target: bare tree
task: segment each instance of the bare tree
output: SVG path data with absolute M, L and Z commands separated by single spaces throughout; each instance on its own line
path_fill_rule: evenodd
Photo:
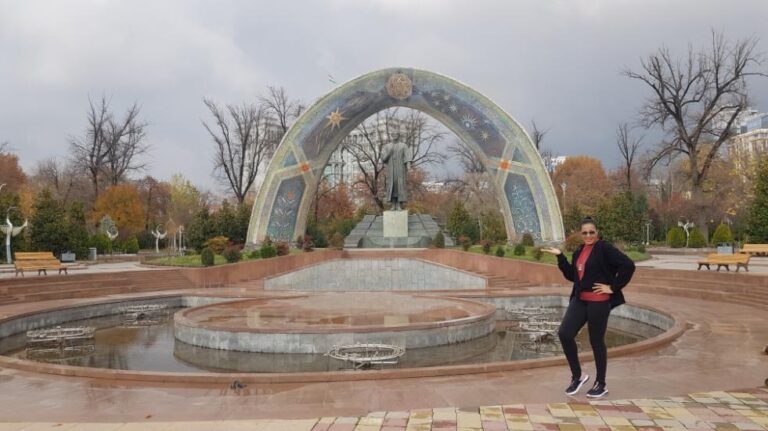
M 212 101 L 206 99 L 204 102 L 215 119 L 212 127 L 203 121 L 204 126 L 211 136 L 215 144 L 214 170 L 223 184 L 230 188 L 239 203 L 243 203 L 258 174 L 260 168 L 272 156 L 276 143 L 269 135 L 268 131 L 270 127 L 271 119 L 264 105 L 243 104 L 239 106 L 227 104 L 225 109 L 221 109 Z
M 373 118 L 365 121 L 358 125 L 353 139 L 347 138 L 339 151 L 348 151 L 362 176 L 353 185 L 363 185 L 380 210 L 384 208 L 384 203 L 381 197 L 380 188 L 382 187 L 383 169 L 382 159 L 384 146 L 390 139 L 389 128 L 394 126 L 395 110 L 378 111 Z
M 652 166 L 667 158 L 682 155 L 688 159 L 691 186 L 695 201 L 703 204 L 702 187 L 714 159 L 721 147 L 735 132 L 739 115 L 748 107 L 747 78 L 766 75 L 758 70 L 763 60 L 763 55 L 755 50 L 759 39 L 753 37 L 730 42 L 721 34 L 712 30 L 710 47 L 696 52 L 689 46 L 687 57 L 680 59 L 673 57 L 668 48 L 662 47 L 655 53 L 641 60 L 642 72 L 625 71 L 625 75 L 643 83 L 651 90 L 651 94 L 643 106 L 640 113 L 642 124 L 648 127 L 659 126 L 668 136 L 655 148 L 649 161 Z M 697 222 L 700 228 L 707 229 L 701 218 Z
M 89 98 L 89 110 L 87 114 L 87 127 L 83 136 L 70 139 L 70 146 L 74 164 L 88 174 L 93 189 L 94 201 L 98 198 L 100 191 L 100 181 L 104 176 L 111 185 L 115 185 L 124 180 L 127 173 L 143 169 L 145 164 L 139 162 L 138 157 L 146 153 L 149 147 L 145 142 L 145 130 L 146 124 L 139 121 L 140 110 L 135 102 L 127 111 L 122 120 L 116 120 L 114 116 L 110 111 L 109 102 L 103 95 L 97 104 Z
M 541 153 L 542 149 L 541 145 L 543 140 L 545 136 L 549 131 L 549 129 L 540 129 L 537 124 L 535 120 L 532 120 L 532 129 L 531 138 L 533 142 L 536 149 Z
M 74 185 L 75 176 L 67 172 L 67 167 L 62 165 L 56 158 L 53 157 L 38 161 L 33 171 L 33 180 L 43 188 L 51 189 L 57 198 L 68 202 L 69 195 Z
M 545 165 L 551 176 L 554 171 L 553 161 L 554 155 L 551 150 L 543 146 L 542 142 L 550 129 L 540 129 L 535 120 L 532 120 L 532 124 L 531 139 L 535 147 L 539 153 Z
M 284 87 L 280 87 L 268 86 L 268 96 L 263 96 L 259 98 L 260 103 L 265 107 L 274 120 L 276 120 L 281 132 L 277 138 L 278 143 L 287 131 L 292 121 L 300 116 L 306 108 L 299 100 L 291 100 L 288 96 L 287 92 Z
M 109 110 L 109 103 L 103 95 L 98 104 L 94 104 L 93 100 L 89 99 L 89 110 L 87 113 L 87 119 L 88 125 L 83 136 L 79 138 L 74 138 L 70 140 L 70 144 L 71 152 L 73 156 L 72 161 L 88 174 L 93 190 L 94 195 L 93 200 L 95 201 L 99 195 L 99 181 L 103 171 L 105 161 L 108 151 L 104 134 L 111 117 Z
M 171 188 L 170 184 L 160 181 L 149 175 L 139 180 L 135 183 L 141 197 L 145 214 L 145 218 L 144 222 L 146 230 L 152 230 L 157 225 L 162 224 L 167 220 L 171 197 Z
M 442 152 L 435 151 L 435 146 L 443 141 L 447 134 L 444 130 L 441 130 L 422 113 L 415 110 L 410 110 L 403 116 L 395 109 L 394 118 L 398 118 L 402 123 L 400 129 L 400 137 L 411 150 L 412 156 L 412 166 L 415 168 L 423 165 L 436 164 L 440 164 L 444 162 L 446 157 Z
M 449 145 L 447 149 L 452 158 L 457 160 L 465 173 L 482 173 L 486 171 L 485 166 L 483 162 L 472 149 L 456 138 L 453 143 Z
M 636 160 L 637 152 L 641 145 L 642 137 L 638 139 L 634 139 L 630 137 L 630 127 L 626 122 L 617 126 L 617 146 L 624 163 L 626 184 L 625 184 L 627 191 L 632 191 L 632 172 L 633 166 Z
M 149 146 L 145 141 L 146 135 L 145 131 L 146 123 L 139 121 L 140 108 L 134 103 L 127 111 L 123 119 L 118 122 L 112 115 L 106 125 L 106 129 L 103 135 L 106 142 L 106 151 L 104 171 L 110 184 L 115 186 L 125 179 L 128 173 L 142 170 L 146 168 L 146 163 L 141 161 L 140 157 L 148 152 Z
M 429 123 L 428 119 L 422 113 L 412 112 L 402 115 L 397 108 L 377 112 L 374 116 L 365 121 L 358 126 L 354 134 L 354 139 L 346 138 L 340 151 L 348 151 L 362 176 L 354 185 L 361 184 L 367 190 L 379 209 L 384 209 L 384 203 L 381 196 L 383 182 L 383 165 L 382 160 L 384 145 L 401 138 L 411 150 L 413 168 L 430 164 L 443 162 L 445 156 L 435 150 L 435 146 L 440 143 L 445 136 L 445 132 L 439 130 Z

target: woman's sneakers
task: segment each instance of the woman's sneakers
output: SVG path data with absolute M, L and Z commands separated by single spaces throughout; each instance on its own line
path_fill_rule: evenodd
M 579 392 L 581 388 L 589 379 L 589 375 L 584 375 L 580 378 L 576 379 L 572 379 L 571 383 L 564 392 L 568 395 L 573 395 Z
M 605 383 L 601 382 L 595 382 L 592 388 L 588 391 L 586 396 L 590 398 L 600 398 L 608 394 L 608 391 Z

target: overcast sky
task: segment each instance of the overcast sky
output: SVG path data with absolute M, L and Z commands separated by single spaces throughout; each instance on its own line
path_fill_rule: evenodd
M 88 97 L 111 96 L 113 109 L 121 114 L 134 100 L 141 105 L 152 149 L 149 173 L 165 180 L 178 171 L 203 188 L 217 189 L 211 174 L 212 145 L 200 121 L 208 118 L 202 99 L 206 97 L 222 102 L 252 101 L 269 85 L 284 86 L 291 95 L 309 104 L 335 87 L 326 77 L 330 73 L 339 84 L 370 71 L 391 66 L 411 66 L 431 70 L 457 79 L 489 96 L 528 129 L 532 119 L 549 130 L 544 143 L 558 154 L 589 154 L 600 158 L 610 168 L 618 163 L 614 132 L 618 123 L 632 120 L 647 91 L 638 83 L 620 75 L 623 68 L 639 69 L 639 59 L 664 45 L 681 54 L 691 42 L 695 47 L 707 43 L 711 27 L 732 39 L 753 36 L 762 38 L 758 49 L 768 53 L 768 0 L 657 0 L 467 1 L 429 0 L 231 1 L 70 1 L 0 0 L 0 142 L 9 141 L 28 173 L 38 160 L 51 156 L 67 157 L 68 138 L 83 134 Z M 751 83 L 755 108 L 768 112 L 768 79 Z

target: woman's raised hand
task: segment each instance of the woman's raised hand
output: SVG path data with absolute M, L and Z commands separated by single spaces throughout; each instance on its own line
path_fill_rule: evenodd
M 541 249 L 542 251 L 556 256 L 561 254 L 562 252 L 560 249 L 552 247 L 546 247 Z

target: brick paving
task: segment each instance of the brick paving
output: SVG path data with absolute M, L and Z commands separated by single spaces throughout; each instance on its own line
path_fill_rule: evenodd
M 209 430 L 304 431 L 579 431 L 755 431 L 768 430 L 768 389 L 757 388 L 740 392 L 713 392 L 695 393 L 681 397 L 623 400 L 574 401 L 566 403 L 499 405 L 495 406 L 428 409 L 405 411 L 374 412 L 362 417 L 327 417 L 297 420 L 250 420 L 228 421 L 118 423 L 0 423 L 0 431 L 65 430 L 103 430 L 114 431 L 147 430 L 169 431 L 174 430 L 197 431 Z

